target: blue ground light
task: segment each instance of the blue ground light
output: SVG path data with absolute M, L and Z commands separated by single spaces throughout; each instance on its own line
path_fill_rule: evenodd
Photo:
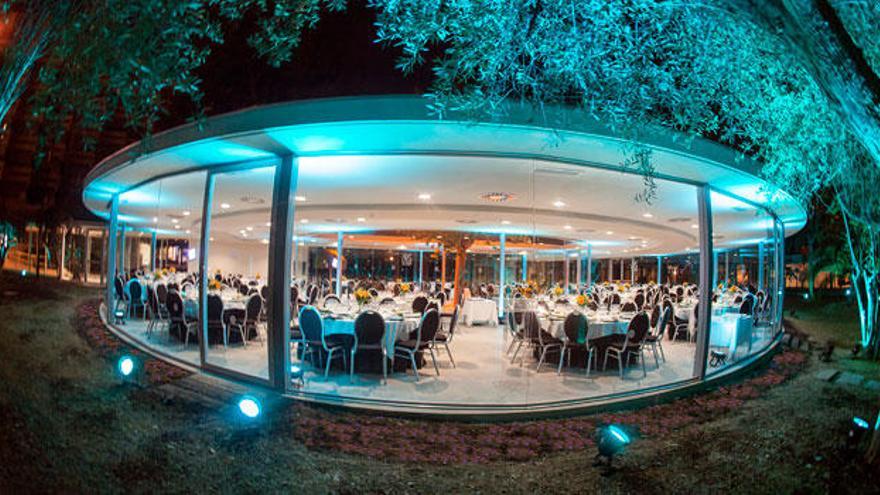
M 120 357 L 117 363 L 117 370 L 123 378 L 130 376 L 133 372 L 135 368 L 135 360 L 130 356 L 127 355 Z
M 867 421 L 859 417 L 854 417 L 853 419 L 853 423 L 858 427 L 864 429 L 869 429 L 870 427 Z
M 239 401 L 238 406 L 239 410 L 245 417 L 253 419 L 258 417 L 261 413 L 261 407 L 260 402 L 256 399 L 252 397 L 244 397 Z

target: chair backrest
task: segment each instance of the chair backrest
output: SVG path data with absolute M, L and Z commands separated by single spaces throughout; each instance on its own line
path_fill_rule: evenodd
M 317 309 L 310 305 L 305 305 L 301 310 L 299 314 L 299 324 L 304 342 L 315 343 L 321 343 L 323 346 L 323 321 Z
M 246 311 L 245 318 L 246 322 L 255 322 L 258 318 L 262 309 L 263 303 L 262 297 L 259 296 L 259 294 L 252 294 L 249 298 L 246 304 Z
M 455 305 L 450 322 L 449 333 L 450 337 L 454 334 L 457 327 L 460 310 L 460 305 Z
M 637 345 L 643 342 L 650 328 L 650 323 L 648 315 L 644 312 L 640 312 L 633 317 L 629 323 L 626 338 L 626 345 Z
M 523 334 L 525 339 L 529 341 L 539 341 L 540 337 L 540 323 L 536 313 L 534 311 L 530 310 L 523 313 L 522 320 Z
M 428 304 L 428 299 L 424 296 L 417 296 L 412 303 L 412 311 L 419 313 L 424 313 Z
M 637 307 L 640 311 L 641 310 L 645 303 L 645 296 L 644 294 L 640 292 L 635 295 L 634 299 L 634 303 Z
M 379 295 L 378 289 L 372 288 L 369 291 L 370 295 L 374 298 L 378 297 Z
M 124 283 L 121 275 L 114 278 L 114 285 L 117 298 L 125 298 Z
M 576 343 L 579 336 L 580 335 L 587 337 L 588 323 L 587 319 L 581 312 L 574 311 L 567 315 L 563 325 L 565 334 L 568 340 L 573 343 Z
M 629 302 L 629 301 L 621 305 L 620 310 L 622 312 L 633 312 L 638 311 L 638 307 L 637 306 L 634 302 Z
M 133 303 L 140 304 L 142 297 L 142 286 L 140 282 L 137 278 L 132 278 L 127 285 L 130 301 Z
M 651 325 L 655 330 L 655 335 L 662 335 L 666 326 L 668 322 L 671 317 L 672 311 L 672 307 L 671 306 L 663 308 L 660 318 L 656 323 Z
M 440 309 L 438 304 L 436 301 L 432 301 L 426 306 L 425 310 L 435 309 L 436 310 L 439 312 Z
M 372 346 L 381 345 L 385 334 L 385 325 L 383 317 L 377 312 L 371 310 L 360 313 L 355 320 L 354 325 L 354 329 L 357 346 Z
M 513 311 L 509 311 L 507 314 L 507 318 L 508 326 L 509 330 L 513 333 L 518 333 L 518 327 L 516 315 L 517 313 Z M 458 308 L 458 305 L 455 306 Z
M 331 294 L 331 295 L 326 296 L 323 303 L 324 307 L 328 307 L 330 305 L 337 305 L 341 304 L 341 302 L 339 298 L 335 295 Z
M 753 314 L 753 305 L 754 299 L 750 295 L 742 300 L 739 311 L 740 314 L 751 315 Z
M 439 300 L 440 304 L 441 307 L 445 305 L 446 303 L 447 298 L 445 292 L 441 291 L 438 291 L 435 297 Z
M 184 319 L 184 307 L 182 298 L 176 291 L 172 291 L 167 294 L 166 303 L 170 319 L 176 321 Z
M 313 284 L 309 288 L 307 292 L 308 298 L 308 304 L 313 305 L 317 301 L 319 290 L 317 286 Z
M 436 309 L 426 310 L 422 317 L 417 332 L 417 345 L 419 345 L 423 342 L 433 341 L 438 331 L 440 322 L 439 313 Z
M 395 296 L 399 296 L 401 292 L 401 288 L 399 284 L 395 284 L 392 290 L 393 295 Z
M 208 294 L 207 299 L 207 317 L 209 322 L 220 322 L 222 317 L 224 306 L 223 302 L 220 296 L 215 294 Z
M 650 322 L 651 327 L 657 327 L 661 314 L 661 310 L 660 306 L 655 305 L 651 311 Z
M 385 297 L 379 302 L 380 306 L 384 306 L 395 305 L 397 304 L 395 300 L 393 298 L 389 297 Z
M 155 291 L 157 298 L 158 303 L 163 305 L 166 304 L 166 300 L 168 292 L 167 287 L 163 284 L 160 283 L 155 286 Z
M 264 285 L 260 290 L 260 294 L 264 301 L 268 301 L 269 299 L 269 287 L 268 285 Z

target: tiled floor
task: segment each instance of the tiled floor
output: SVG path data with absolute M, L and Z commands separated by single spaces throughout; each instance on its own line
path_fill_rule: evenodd
M 391 374 L 386 384 L 381 383 L 381 374 L 355 375 L 353 380 L 340 370 L 332 370 L 325 380 L 322 372 L 305 363 L 305 391 L 350 397 L 437 404 L 512 405 L 594 397 L 666 384 L 690 378 L 693 372 L 694 345 L 686 342 L 664 342 L 667 361 L 658 367 L 647 350 L 647 377 L 643 377 L 641 366 L 632 366 L 620 380 L 617 370 L 610 364 L 611 371 L 593 372 L 587 379 L 584 368 L 563 369 L 562 376 L 556 373 L 556 362 L 545 364 L 540 373 L 536 371 L 536 361 L 529 355 L 521 365 L 518 359 L 513 365 L 505 353 L 509 342 L 502 326 L 465 326 L 461 325 L 451 346 L 457 367 L 453 368 L 444 351 L 437 356 L 441 375 L 436 375 L 430 362 L 420 370 L 421 379 L 417 382 L 411 371 Z M 246 349 L 236 345 L 224 351 L 222 345 L 209 348 L 208 362 L 252 375 L 267 377 L 267 347 L 252 342 Z M 145 333 L 146 324 L 139 321 L 130 321 L 123 327 L 130 335 L 166 353 L 196 365 L 198 361 L 198 347 L 192 344 L 187 347 L 169 340 L 166 333 L 155 333 L 149 340 Z

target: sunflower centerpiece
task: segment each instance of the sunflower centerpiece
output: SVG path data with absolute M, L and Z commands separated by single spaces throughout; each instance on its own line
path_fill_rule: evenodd
M 575 301 L 578 306 L 583 309 L 587 307 L 587 306 L 590 302 L 590 297 L 584 294 L 581 294 L 576 297 Z
M 370 292 L 363 288 L 359 288 L 354 292 L 354 296 L 357 303 L 359 307 L 359 310 L 362 309 L 365 304 L 369 303 L 372 298 Z
M 220 281 L 215 279 L 210 279 L 208 282 L 208 289 L 213 292 L 220 291 L 222 287 Z
M 401 294 L 406 294 L 411 292 L 412 291 L 412 287 L 410 283 L 403 283 L 399 284 Z

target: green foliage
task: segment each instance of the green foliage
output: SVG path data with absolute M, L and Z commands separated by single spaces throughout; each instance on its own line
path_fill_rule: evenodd
M 44 54 L 40 60 L 31 103 L 33 121 L 39 127 L 42 151 L 62 136 L 71 120 L 82 130 L 100 130 L 121 111 L 127 124 L 141 134 L 149 134 L 165 110 L 169 98 L 175 96 L 190 99 L 197 108 L 196 119 L 201 117 L 201 82 L 197 74 L 214 47 L 222 43 L 224 24 L 241 19 L 248 14 L 253 15 L 259 28 L 248 41 L 273 66 L 289 60 L 304 30 L 315 25 L 323 8 L 334 10 L 344 8 L 344 0 L 82 0 L 75 2 L 63 0 L 19 0 L 11 3 L 13 9 L 20 8 L 29 16 L 33 5 L 39 4 L 52 14 L 52 28 Z

